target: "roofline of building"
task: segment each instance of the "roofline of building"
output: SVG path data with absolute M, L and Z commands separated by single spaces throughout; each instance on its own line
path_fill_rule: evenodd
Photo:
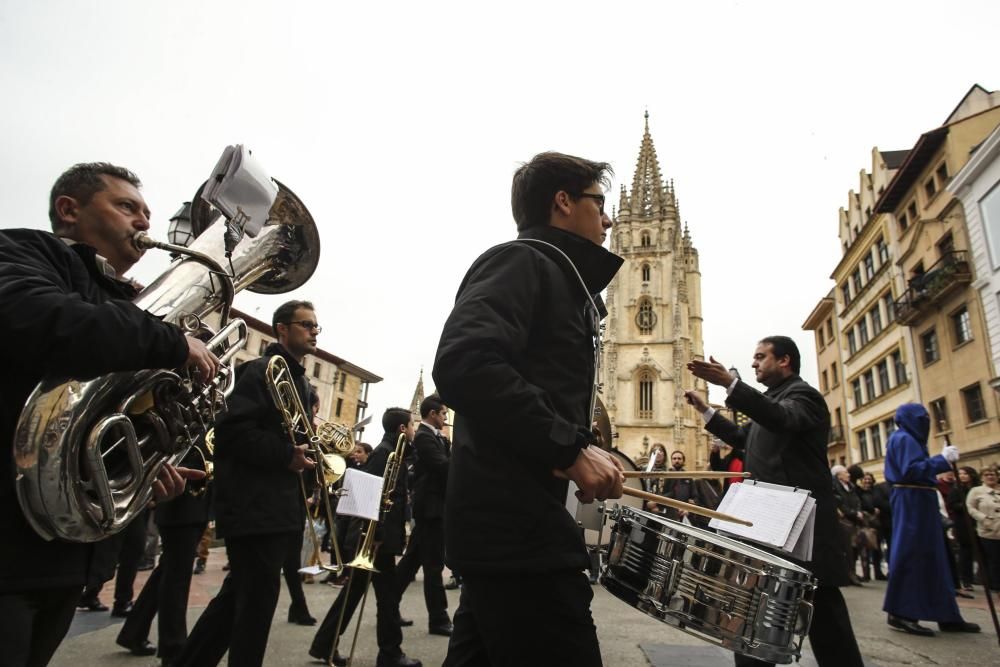
M 949 191 L 956 193 L 981 174 L 993 161 L 1000 153 L 1000 124 L 998 124 L 986 139 L 978 145 L 967 162 L 953 177 L 947 187 Z
M 930 159 L 942 145 L 949 131 L 950 126 L 942 126 L 921 135 L 875 205 L 874 212 L 879 213 L 892 213 L 906 194 L 910 191 L 911 187 Z
M 311 355 L 336 365 L 339 369 L 370 383 L 379 383 L 383 378 L 369 371 L 318 347 L 315 352 Z M 250 327 L 273 337 L 273 329 L 271 325 L 233 307 L 230 312 L 232 316 L 244 319 Z
M 802 330 L 815 330 L 822 326 L 822 322 L 825 316 L 828 311 L 832 312 L 835 308 L 832 290 L 827 296 L 819 300 L 819 301 L 802 325 Z

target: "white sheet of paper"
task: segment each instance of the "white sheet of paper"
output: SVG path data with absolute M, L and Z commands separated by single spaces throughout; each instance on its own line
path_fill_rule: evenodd
M 812 561 L 814 530 L 816 512 L 815 507 L 815 499 L 810 496 L 799 517 L 805 517 L 800 533 L 797 537 L 792 549 L 786 549 L 796 558 L 803 561 Z
M 314 575 L 318 575 L 323 572 L 323 568 L 318 565 L 313 565 L 309 566 L 306 566 L 299 569 L 298 572 L 302 574 Z
M 809 495 L 804 493 L 795 493 L 792 487 L 767 488 L 761 485 L 745 483 L 731 485 L 719 506 L 718 511 L 751 521 L 754 525 L 749 527 L 717 519 L 711 519 L 709 526 L 727 533 L 780 548 L 784 548 L 794 525 Z
M 352 469 L 348 469 L 344 475 L 342 488 L 343 492 L 338 502 L 336 510 L 336 515 L 354 516 L 369 520 L 378 520 L 380 512 L 383 478 L 378 476 Z

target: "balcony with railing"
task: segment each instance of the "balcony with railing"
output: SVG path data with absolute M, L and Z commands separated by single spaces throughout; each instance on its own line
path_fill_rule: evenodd
M 908 289 L 894 302 L 896 319 L 904 325 L 911 326 L 922 320 L 932 308 L 950 296 L 957 290 L 970 283 L 972 279 L 971 267 L 967 251 L 949 251 L 923 274 L 910 280 Z
M 843 426 L 836 425 L 831 427 L 828 437 L 828 447 L 836 444 L 845 442 L 844 431 Z

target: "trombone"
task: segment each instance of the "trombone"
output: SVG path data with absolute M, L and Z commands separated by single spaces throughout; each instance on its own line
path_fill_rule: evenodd
M 320 494 L 321 507 L 327 521 L 335 565 L 326 565 L 322 562 L 320 541 L 313 524 L 304 479 L 300 474 L 300 486 L 308 517 L 307 523 L 316 563 L 321 569 L 338 574 L 344 569 L 335 529 L 335 517 L 331 501 L 330 485 L 336 483 L 346 472 L 345 455 L 354 449 L 352 433 L 346 426 L 325 422 L 317 428 L 313 427 L 312 414 L 304 409 L 293 380 L 287 361 L 278 354 L 270 358 L 266 371 L 267 386 L 272 398 L 282 417 L 294 447 L 304 436 L 310 446 L 316 465 L 314 471 Z
M 374 565 L 374 558 L 379 545 L 373 540 L 378 520 L 368 520 L 364 528 L 364 534 L 354 559 L 346 565 L 351 571 L 343 592 L 343 600 L 338 619 L 333 647 L 328 658 L 328 665 L 333 665 L 333 657 L 337 652 L 351 588 L 357 571 L 362 569 L 366 572 L 363 595 L 355 624 L 350 653 L 347 660 L 348 667 L 352 664 L 365 606 L 373 574 L 378 572 Z M 393 503 L 391 496 L 395 489 L 400 472 L 404 465 L 403 459 L 407 442 L 404 432 L 400 433 L 397 439 L 395 450 L 389 454 L 383 474 L 383 481 L 379 519 L 383 519 L 389 512 Z

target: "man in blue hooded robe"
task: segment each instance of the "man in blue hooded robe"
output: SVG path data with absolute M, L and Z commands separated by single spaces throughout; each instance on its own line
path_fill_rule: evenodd
M 958 459 L 958 448 L 947 444 L 940 455 L 930 456 L 927 445 L 930 423 L 928 412 L 920 403 L 906 403 L 897 408 L 895 419 L 898 428 L 888 439 L 884 468 L 885 478 L 891 484 L 892 530 L 888 583 L 883 608 L 888 614 L 888 625 L 915 635 L 934 636 L 933 630 L 919 624 L 918 620 L 937 621 L 942 632 L 980 632 L 979 625 L 963 621 L 956 603 L 950 576 L 936 487 L 936 475 L 949 470 Z

